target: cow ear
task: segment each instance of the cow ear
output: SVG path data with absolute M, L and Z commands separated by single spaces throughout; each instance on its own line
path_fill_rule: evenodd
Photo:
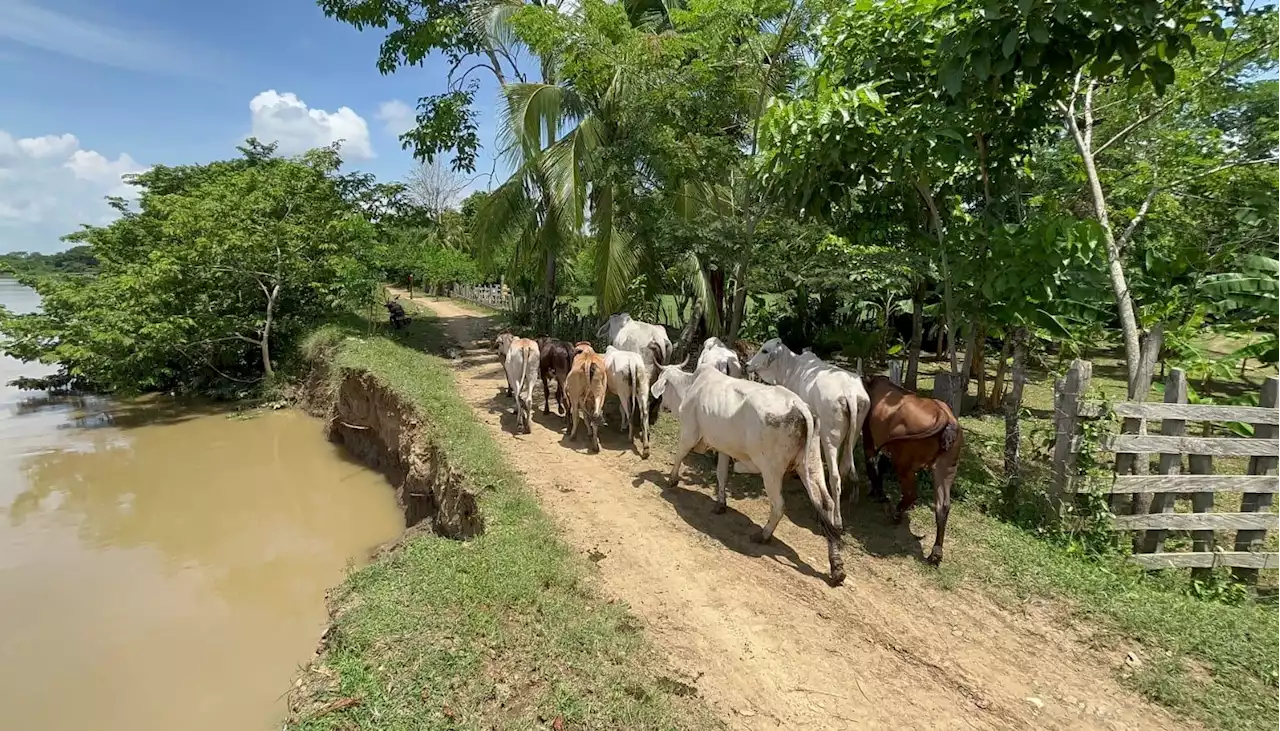
M 661 399 L 665 390 L 666 382 L 666 377 L 659 377 L 652 386 L 650 390 L 653 397 L 656 398 Z

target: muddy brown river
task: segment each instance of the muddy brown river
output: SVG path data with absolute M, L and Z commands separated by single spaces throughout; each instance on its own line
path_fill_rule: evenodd
M 392 491 L 381 476 L 351 461 L 323 438 L 321 422 L 294 410 L 267 411 L 248 419 L 212 409 L 181 408 L 166 402 L 118 403 L 92 397 L 54 397 L 0 385 L 0 702 L 5 728 L 50 731 L 250 730 L 279 728 L 294 669 L 309 659 L 325 624 L 324 591 L 341 582 L 349 566 L 363 562 L 371 549 L 397 535 L 404 525 Z M 0 278 L 0 303 L 18 313 L 39 306 L 34 292 Z M 50 370 L 0 357 L 0 383 Z

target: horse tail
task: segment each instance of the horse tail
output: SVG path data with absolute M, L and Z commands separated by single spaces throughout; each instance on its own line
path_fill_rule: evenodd
M 959 428 L 958 424 L 955 420 L 951 420 L 944 427 L 939 434 L 941 450 L 944 453 L 949 452 L 956 442 L 959 432 Z

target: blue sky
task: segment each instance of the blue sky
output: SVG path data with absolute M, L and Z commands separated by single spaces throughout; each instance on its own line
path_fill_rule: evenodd
M 0 0 L 0 239 L 0 250 L 53 251 L 64 247 L 57 238 L 84 223 L 104 223 L 111 218 L 102 196 L 124 192 L 118 176 L 154 165 L 204 162 L 235 155 L 235 146 L 250 134 L 280 142 L 282 152 L 292 152 L 343 137 L 348 168 L 369 171 L 386 180 L 403 179 L 415 163 L 395 137 L 407 127 L 417 98 L 442 91 L 449 66 L 440 58 L 384 77 L 375 68 L 382 35 L 376 28 L 362 32 L 324 16 L 312 0 L 224 0 L 216 3 L 163 0 Z M 482 79 L 480 131 L 484 146 L 473 187 L 486 188 L 492 163 L 494 84 L 491 77 Z

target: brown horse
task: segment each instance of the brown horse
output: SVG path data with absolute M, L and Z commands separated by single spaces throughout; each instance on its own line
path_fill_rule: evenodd
M 891 518 L 897 524 L 917 500 L 916 474 L 921 469 L 932 466 L 936 538 L 927 562 L 936 566 L 942 561 L 944 536 L 951 502 L 951 492 L 963 443 L 963 434 L 955 417 L 945 402 L 920 396 L 895 385 L 884 375 L 863 378 L 871 403 L 868 417 L 864 421 L 862 438 L 873 499 L 879 502 L 887 501 L 876 462 L 881 450 L 889 455 L 901 489 L 901 498 Z

